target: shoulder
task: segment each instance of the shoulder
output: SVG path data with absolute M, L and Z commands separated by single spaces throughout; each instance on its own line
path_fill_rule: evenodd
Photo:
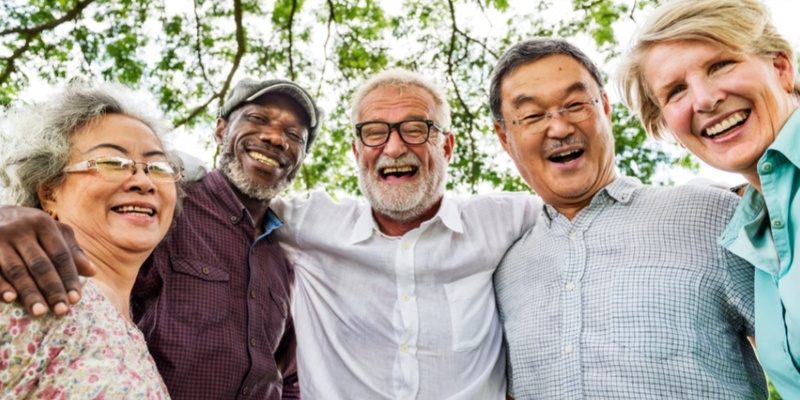
M 526 209 L 541 208 L 543 204 L 539 197 L 529 193 L 521 192 L 498 192 L 494 193 L 464 196 L 454 196 L 449 198 L 461 209 L 464 210 L 493 211 L 507 212 L 508 208 L 517 209 Z

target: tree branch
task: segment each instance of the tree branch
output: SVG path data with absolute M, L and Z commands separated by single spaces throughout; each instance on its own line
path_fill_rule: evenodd
M 474 127 L 475 116 L 466 103 L 461 94 L 455 75 L 455 69 L 453 61 L 453 55 L 455 51 L 456 41 L 456 37 L 459 30 L 457 25 L 454 6 L 452 0 L 448 0 L 452 30 L 450 40 L 450 47 L 447 53 L 447 74 L 453 86 L 457 99 L 467 116 L 467 131 L 464 136 L 468 137 L 469 148 L 472 155 L 470 158 L 472 166 L 470 170 L 470 191 L 476 194 L 476 185 L 477 179 L 476 175 L 475 160 L 479 158 L 475 140 L 472 136 L 472 131 Z
M 15 63 L 18 58 L 30 48 L 30 45 L 33 39 L 32 37 L 28 36 L 26 39 L 25 44 L 14 51 L 11 56 L 3 59 L 5 61 L 6 67 L 5 71 L 0 76 L 0 85 L 5 84 L 9 77 L 14 72 L 16 68 Z
M 230 88 L 233 77 L 237 70 L 246 51 L 245 34 L 242 20 L 243 12 L 241 0 L 233 0 L 234 6 L 234 17 L 236 29 L 235 35 L 237 47 L 232 66 L 224 83 L 221 89 L 210 97 L 205 103 L 191 111 L 188 116 L 180 120 L 176 121 L 175 126 L 176 128 L 187 123 L 189 121 L 194 118 L 206 109 L 210 103 L 216 99 L 223 103 L 225 96 Z
M 96 0 L 84 0 L 78 2 L 73 8 L 60 18 L 47 22 L 47 23 L 30 28 L 21 27 L 0 31 L 0 36 L 3 36 L 11 34 L 19 34 L 27 36 L 33 36 L 39 34 L 44 31 L 53 29 L 56 27 L 77 17 L 80 12 Z
M 296 80 L 296 76 L 294 68 L 293 53 L 293 27 L 294 17 L 297 10 L 297 0 L 292 0 L 292 6 L 290 16 L 289 14 L 288 24 L 286 28 L 288 31 L 288 49 L 289 71 L 290 76 L 292 81 Z
M 324 60 L 322 71 L 321 71 L 319 83 L 315 94 L 317 97 L 320 95 L 323 81 L 328 64 L 328 56 L 327 47 L 329 42 L 331 38 L 331 28 L 336 16 L 335 11 L 335 7 L 332 0 L 327 0 L 326 2 L 328 6 L 329 14 L 327 24 L 327 32 L 325 41 L 323 46 Z
M 211 82 L 207 75 L 205 67 L 203 61 L 202 57 L 201 44 L 201 27 L 198 10 L 198 5 L 197 0 L 193 0 L 193 8 L 196 24 L 195 22 L 196 38 L 195 49 L 199 66 L 204 80 L 211 86 Z

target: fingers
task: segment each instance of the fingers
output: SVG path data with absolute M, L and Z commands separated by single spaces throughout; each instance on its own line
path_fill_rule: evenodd
M 17 297 L 31 314 L 39 316 L 46 313 L 49 307 L 57 315 L 62 315 L 68 311 L 67 304 L 77 302 L 80 297 L 80 285 L 75 264 L 73 260 L 73 253 L 81 253 L 83 269 L 92 270 L 85 264 L 90 264 L 78 247 L 71 229 L 63 224 L 58 224 L 41 210 L 19 207 L 2 206 L 0 210 L 0 269 L 5 278 L 4 282 L 13 286 Z M 12 296 L 6 291 L 3 295 L 4 299 Z M 62 237 L 62 231 L 67 238 Z

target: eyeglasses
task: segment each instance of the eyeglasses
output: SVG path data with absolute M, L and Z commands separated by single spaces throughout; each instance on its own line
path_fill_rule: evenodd
M 73 164 L 68 166 L 63 169 L 64 173 L 91 171 L 92 170 L 97 171 L 102 177 L 113 179 L 124 179 L 136 173 L 138 164 L 143 165 L 143 170 L 152 180 L 176 182 L 182 177 L 182 168 L 170 162 L 164 161 L 141 162 L 121 157 L 112 156 L 110 157 L 102 157 Z
M 531 114 L 524 117 L 518 120 L 511 120 L 512 124 L 521 126 L 527 131 L 532 134 L 537 134 L 545 131 L 551 123 L 555 114 L 559 115 L 570 123 L 577 123 L 582 122 L 589 118 L 593 112 L 593 106 L 603 100 L 599 92 L 598 96 L 587 101 L 583 102 L 574 102 L 561 109 L 551 112 Z
M 392 130 L 396 129 L 404 143 L 411 145 L 420 145 L 426 143 L 430 136 L 430 128 L 433 127 L 442 132 L 444 131 L 431 120 L 415 120 L 406 120 L 395 123 L 389 123 L 381 121 L 368 121 L 359 123 L 355 125 L 356 133 L 364 145 L 368 147 L 377 147 L 382 146 L 388 142 Z

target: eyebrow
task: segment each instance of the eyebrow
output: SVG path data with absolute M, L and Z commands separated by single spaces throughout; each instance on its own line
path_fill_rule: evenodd
M 522 94 L 514 98 L 513 97 L 511 104 L 516 109 L 520 108 L 522 105 L 530 103 L 538 104 L 540 100 L 537 96 Z M 565 89 L 562 93 L 566 96 L 576 92 L 582 92 L 588 94 L 590 89 L 586 82 L 580 81 L 575 82 Z
M 125 148 L 119 145 L 111 143 L 102 143 L 92 147 L 83 153 L 88 153 L 100 149 L 111 149 L 116 150 L 125 155 L 129 155 L 129 151 Z M 144 157 L 161 156 L 167 156 L 162 150 L 151 150 L 143 154 Z

